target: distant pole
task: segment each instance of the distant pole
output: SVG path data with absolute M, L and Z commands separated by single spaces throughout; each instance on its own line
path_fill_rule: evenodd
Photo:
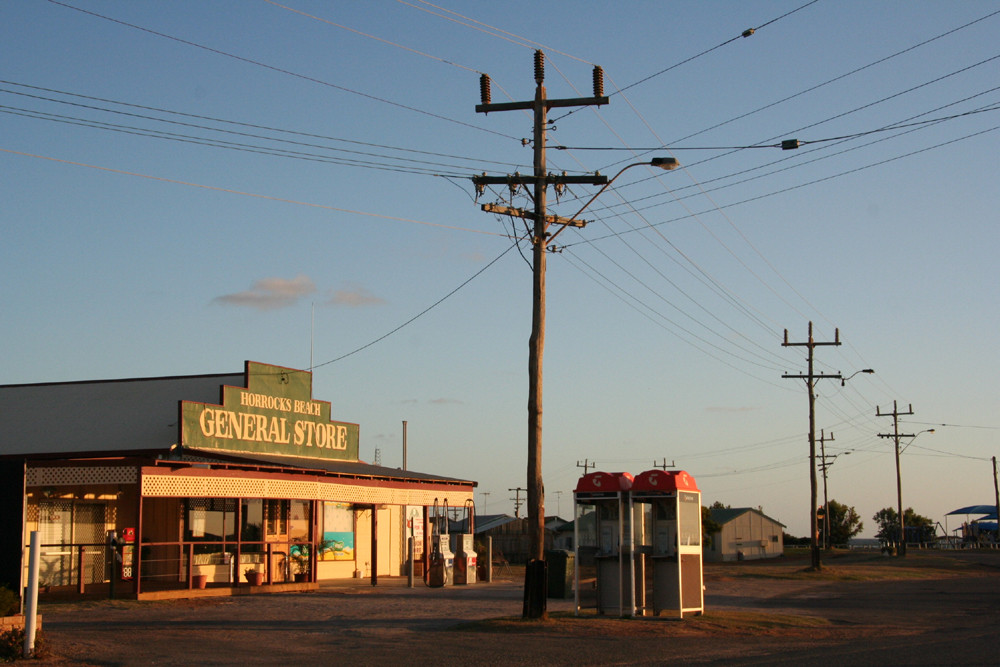
M 825 453 L 825 441 L 834 441 L 834 435 L 831 431 L 831 435 L 828 439 L 822 429 L 819 440 L 821 444 L 821 464 L 823 477 L 824 511 L 824 548 L 828 549 L 832 546 L 829 535 L 830 531 L 829 504 L 827 486 L 827 470 L 828 468 L 827 457 Z
M 914 415 L 911 403 L 907 412 L 900 412 L 895 400 L 892 413 L 882 413 L 877 405 L 876 416 L 891 416 L 893 420 L 893 433 L 878 434 L 878 437 L 893 438 L 895 445 L 895 460 L 898 516 L 899 522 L 899 541 L 897 551 L 898 557 L 904 557 L 906 553 L 906 545 L 904 512 L 901 493 L 900 448 L 900 439 L 905 438 L 915 438 L 916 434 L 900 434 L 899 429 L 899 416 Z
M 407 467 L 407 421 L 403 419 L 402 424 L 403 431 L 402 442 L 402 468 L 405 472 L 408 468 Z
M 817 502 L 815 411 L 815 380 L 827 378 L 844 380 L 840 373 L 832 374 L 815 374 L 814 369 L 814 350 L 816 346 L 827 345 L 840 345 L 839 336 L 839 329 L 835 329 L 835 340 L 831 342 L 815 342 L 813 336 L 813 323 L 809 321 L 808 330 L 808 341 L 800 343 L 789 343 L 788 338 L 788 331 L 785 329 L 783 346 L 803 346 L 808 348 L 808 371 L 807 375 L 795 374 L 783 374 L 783 378 L 802 379 L 806 381 L 809 403 L 809 453 L 810 475 L 810 522 L 811 566 L 813 570 L 822 570 L 821 554 L 818 541 Z

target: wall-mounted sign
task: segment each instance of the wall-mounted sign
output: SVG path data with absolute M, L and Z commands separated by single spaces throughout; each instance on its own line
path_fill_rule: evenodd
M 186 401 L 181 401 L 181 445 L 185 447 L 219 449 L 247 453 L 260 453 L 346 460 L 358 460 L 359 425 L 330 421 L 330 403 L 312 399 L 312 372 L 285 368 L 247 361 L 244 387 L 222 386 L 222 402 L 218 405 Z

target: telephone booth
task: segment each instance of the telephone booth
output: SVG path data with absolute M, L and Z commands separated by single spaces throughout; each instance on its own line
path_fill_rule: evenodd
M 580 612 L 580 603 L 581 525 L 592 531 L 592 544 L 585 545 L 593 551 L 596 569 L 597 610 L 600 615 L 610 610 L 617 611 L 620 616 L 634 615 L 634 591 L 631 566 L 632 536 L 629 495 L 633 477 L 628 473 L 593 472 L 581 477 L 574 492 L 574 573 L 576 614 Z
M 644 598 L 651 601 L 653 614 L 658 616 L 664 611 L 677 614 L 681 618 L 687 613 L 702 614 L 704 609 L 702 555 L 701 495 L 693 478 L 685 471 L 666 471 L 657 469 L 644 472 L 635 477 L 631 492 L 631 501 L 643 508 L 643 516 L 648 518 L 649 530 L 648 544 L 642 548 L 648 566 L 636 568 L 642 575 L 642 589 L 648 593 Z M 649 607 L 645 603 L 641 606 L 644 613 Z

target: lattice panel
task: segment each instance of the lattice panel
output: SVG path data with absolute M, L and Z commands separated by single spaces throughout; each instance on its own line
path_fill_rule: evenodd
M 142 479 L 142 496 L 179 497 L 253 498 L 313 499 L 358 504 L 415 505 L 433 505 L 436 499 L 440 504 L 446 499 L 451 507 L 461 506 L 472 497 L 472 491 L 447 490 L 400 489 L 308 481 L 273 480 L 209 477 L 179 477 L 163 475 L 145 475 Z
M 137 471 L 136 467 L 116 466 L 100 466 L 96 467 L 48 467 L 28 468 L 26 472 L 26 486 L 94 485 L 101 484 L 135 484 L 137 480 Z

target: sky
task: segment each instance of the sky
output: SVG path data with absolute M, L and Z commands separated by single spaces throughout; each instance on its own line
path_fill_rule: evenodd
M 828 497 L 855 508 L 872 538 L 875 512 L 897 504 L 893 433 L 894 404 L 901 417 L 903 504 L 953 530 L 967 517 L 944 516 L 955 508 L 994 501 L 993 464 L 1000 432 L 998 280 L 1000 141 L 1000 2 L 880 2 L 816 0 L 633 3 L 563 2 L 458 3 L 441 0 L 169 2 L 12 0 L 0 4 L 0 384 L 241 372 L 245 359 L 314 371 L 313 397 L 332 402 L 332 419 L 360 424 L 361 458 L 399 468 L 406 422 L 409 469 L 475 480 L 478 511 L 511 514 L 526 480 L 531 268 L 523 221 L 481 211 L 481 203 L 533 207 L 524 193 L 493 185 L 477 195 L 471 176 L 532 173 L 532 116 L 523 110 L 479 114 L 481 73 L 490 74 L 493 103 L 534 99 L 534 50 L 544 52 L 548 99 L 591 97 L 593 66 L 602 66 L 609 105 L 551 109 L 547 131 L 547 166 L 550 173 L 620 175 L 580 216 L 589 224 L 562 232 L 548 261 L 542 457 L 547 513 L 571 516 L 575 483 L 586 470 L 639 473 L 662 464 L 686 470 L 696 479 L 705 503 L 760 508 L 794 535 L 807 535 L 810 509 L 807 382 L 789 376 L 807 372 L 805 342 L 812 321 L 816 346 L 814 371 L 854 378 L 816 380 L 816 426 L 826 438 Z M 550 214 L 573 216 L 598 190 L 594 185 L 574 185 L 548 196 Z M 675 157 L 682 167 L 668 172 L 641 165 L 654 157 Z

